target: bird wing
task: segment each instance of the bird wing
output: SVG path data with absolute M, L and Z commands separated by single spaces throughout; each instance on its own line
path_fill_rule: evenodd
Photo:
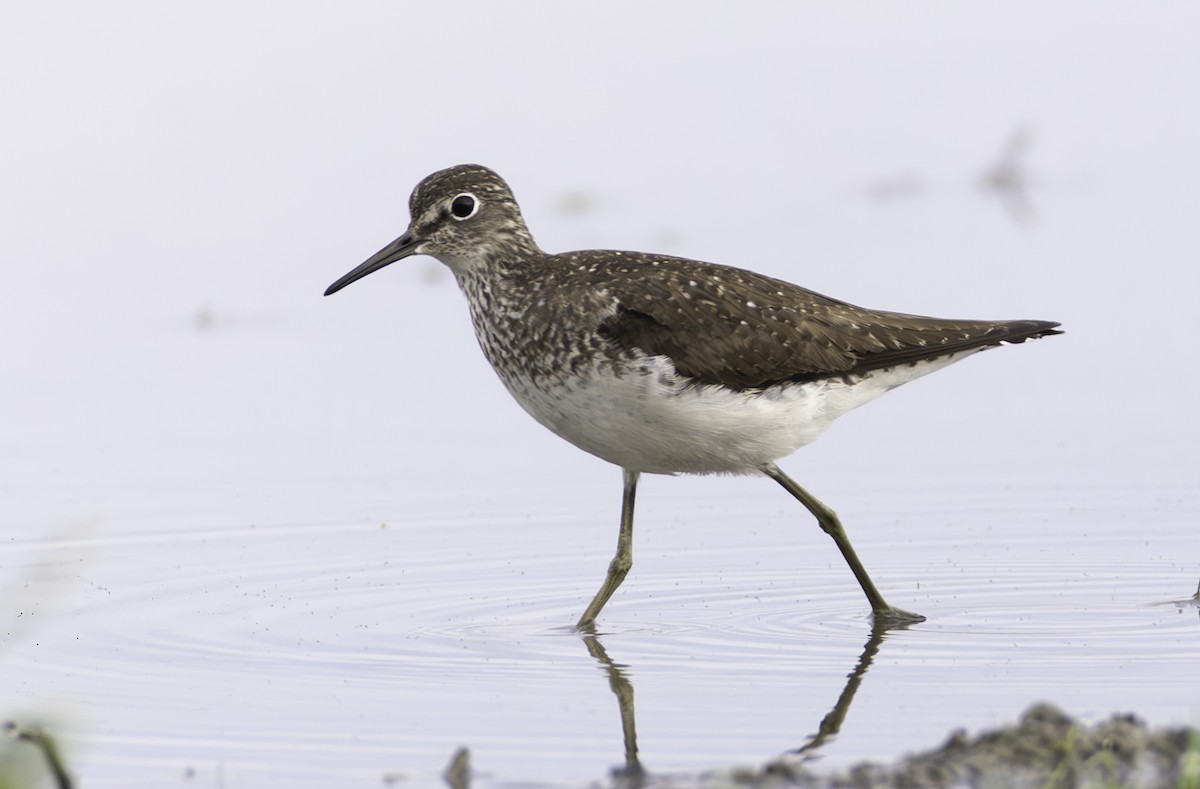
M 603 285 L 606 294 L 616 302 L 616 312 L 601 325 L 599 332 L 620 347 L 671 358 L 678 372 L 698 381 L 743 389 L 761 388 L 785 381 L 802 381 L 852 375 L 876 369 L 941 357 L 965 350 L 1055 334 L 1056 322 L 1030 320 L 1001 322 L 943 319 L 864 309 L 776 279 L 743 270 L 675 258 L 652 257 L 624 253 L 620 271 Z M 636 266 L 639 277 L 629 277 L 630 266 Z

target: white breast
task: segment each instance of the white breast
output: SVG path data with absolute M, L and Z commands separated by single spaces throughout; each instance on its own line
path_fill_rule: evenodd
M 651 357 L 636 370 L 607 363 L 597 363 L 580 375 L 553 379 L 553 383 L 501 376 L 518 403 L 540 423 L 583 450 L 626 469 L 652 473 L 757 473 L 763 464 L 780 459 L 816 439 L 839 416 L 897 386 L 941 368 L 980 349 L 972 349 L 952 356 L 870 372 L 849 380 L 840 378 L 776 386 L 764 391 L 738 392 L 720 386 L 687 384 L 678 377 L 667 357 Z

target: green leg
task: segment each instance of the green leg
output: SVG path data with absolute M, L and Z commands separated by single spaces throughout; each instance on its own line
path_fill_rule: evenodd
M 870 603 L 876 624 L 886 627 L 892 627 L 924 621 L 925 617 L 890 606 L 875 586 L 855 552 L 836 513 L 801 487 L 771 462 L 762 467 L 763 472 L 781 485 L 807 508 L 816 518 L 822 530 L 831 536 L 853 572 Z
M 623 470 L 624 487 L 619 538 L 616 553 L 609 566 L 604 582 L 576 625 L 578 631 L 594 632 L 594 623 L 601 610 L 625 578 L 632 565 L 632 528 L 636 489 L 640 472 Z

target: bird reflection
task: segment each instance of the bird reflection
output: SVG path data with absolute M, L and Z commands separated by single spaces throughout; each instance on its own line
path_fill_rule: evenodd
M 593 632 L 580 634 L 584 645 L 607 675 L 610 688 L 618 702 L 624 746 L 624 766 L 613 769 L 613 776 L 617 786 L 638 789 L 648 783 L 649 775 L 639 761 L 634 702 L 634 688 L 626 670 L 628 666 L 615 662 L 604 648 L 599 635 Z M 821 720 L 816 731 L 800 746 L 787 752 L 788 756 L 799 757 L 801 762 L 817 758 L 819 749 L 837 736 L 848 713 L 854 697 L 887 636 L 890 631 L 907 629 L 907 625 L 890 626 L 876 625 L 871 628 L 870 634 L 833 707 Z M 782 761 L 770 767 L 787 769 Z
M 638 759 L 638 752 L 634 704 L 634 688 L 625 672 L 625 666 L 614 661 L 604 648 L 598 636 L 594 634 L 583 634 L 582 638 L 589 653 L 603 668 L 609 679 L 609 686 L 618 701 L 625 753 L 625 767 L 614 769 L 614 777 L 624 785 L 635 789 L 643 785 L 646 775 Z
M 810 736 L 804 744 L 789 753 L 803 756 L 805 761 L 816 758 L 819 750 L 823 745 L 836 737 L 848 712 L 854 696 L 879 650 L 890 628 L 874 625 L 854 668 L 847 676 L 847 681 L 833 707 L 822 719 L 816 732 Z M 904 624 L 890 629 L 902 630 L 908 628 Z

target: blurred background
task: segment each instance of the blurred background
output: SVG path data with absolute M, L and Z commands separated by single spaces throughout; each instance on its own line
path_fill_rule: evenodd
M 856 543 L 908 537 L 947 494 L 938 540 L 955 540 L 972 504 L 1000 510 L 1031 499 L 1030 550 L 1078 548 L 1094 524 L 1063 525 L 1064 513 L 1099 508 L 1110 531 L 1103 566 L 1118 568 L 1134 544 L 1172 568 L 1168 588 L 1190 593 L 1198 574 L 1196 373 L 1191 354 L 1200 253 L 1196 6 L 1080 2 L 725 3 L 40 3 L 10 7 L 0 28 L 0 262 L 4 271 L 0 388 L 0 716 L 54 709 L 71 723 L 76 762 L 93 771 L 91 785 L 133 780 L 150 755 L 176 766 L 157 733 L 228 745 L 237 738 L 208 720 L 189 690 L 184 633 L 208 626 L 205 656 L 240 643 L 227 672 L 249 674 L 254 633 L 221 631 L 222 611 L 261 615 L 240 584 L 263 579 L 237 565 L 253 528 L 272 533 L 271 576 L 297 582 L 323 558 L 285 536 L 385 523 L 425 536 L 395 551 L 393 569 L 440 549 L 450 598 L 484 599 L 511 586 L 507 576 L 485 586 L 456 566 L 454 548 L 522 535 L 504 572 L 520 573 L 523 555 L 586 559 L 545 626 L 567 623 L 603 573 L 615 535 L 620 473 L 538 428 L 509 398 L 477 350 L 463 300 L 449 274 L 430 258 L 410 259 L 326 300 L 322 289 L 404 230 L 409 192 L 429 172 L 466 161 L 491 166 L 510 182 L 538 243 L 549 252 L 592 247 L 656 251 L 752 268 L 864 306 L 949 317 L 1059 319 L 1067 335 L 987 354 L 901 390 L 845 420 L 784 467 L 843 513 Z M 723 526 L 757 507 L 779 521 L 778 544 L 807 540 L 790 565 L 808 567 L 825 540 L 758 480 L 653 479 L 643 486 L 640 540 L 666 521 L 645 561 L 696 545 L 692 521 L 753 551 L 753 540 Z M 181 665 L 152 695 L 133 708 L 115 680 L 176 660 Z M 756 760 L 756 750 L 663 753 L 660 763 L 698 770 L 706 758 Z M 461 743 L 449 735 L 406 756 L 426 770 Z M 917 743 L 877 739 L 845 756 L 892 756 Z M 1191 690 L 1156 710 L 1185 722 L 1199 703 Z M 848 655 L 827 671 L 835 680 L 848 672 L 863 635 L 856 619 Z M 343 558 L 346 583 L 374 553 L 361 544 Z M 1019 709 L 1006 700 L 967 721 L 1005 720 Z M 395 590 L 371 599 L 372 622 L 387 621 Z M 287 653 L 291 627 L 277 623 L 272 654 Z M 618 599 L 636 604 L 638 564 Z M 296 720 L 264 700 L 267 721 Z M 999 550 L 1005 536 L 962 537 Z M 898 501 L 922 494 L 905 523 Z M 762 759 L 786 746 L 763 743 Z

